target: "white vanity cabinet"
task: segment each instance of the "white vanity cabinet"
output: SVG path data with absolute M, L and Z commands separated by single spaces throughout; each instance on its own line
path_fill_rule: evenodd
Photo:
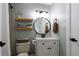
M 36 55 L 39 56 L 59 56 L 59 40 L 55 39 L 57 40 L 50 38 L 52 39 L 37 39 L 36 42 Z

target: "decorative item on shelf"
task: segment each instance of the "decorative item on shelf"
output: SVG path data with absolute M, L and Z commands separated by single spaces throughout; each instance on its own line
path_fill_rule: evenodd
M 16 18 L 22 18 L 22 14 L 19 10 L 16 14 Z
M 15 26 L 21 28 L 23 27 L 23 24 L 21 23 L 19 23 Z
M 16 18 L 16 30 L 32 30 L 32 24 L 29 23 L 30 21 L 31 23 L 33 19 L 29 18 Z M 20 21 L 20 22 L 19 23 L 19 21 Z M 25 22 L 26 22 L 26 23 L 25 24 Z M 27 22 L 28 22 L 28 23 L 27 24 Z
M 31 24 L 27 24 L 25 25 L 26 29 L 27 27 L 31 27 L 33 25 Z
M 23 24 L 19 24 L 19 26 L 16 26 L 16 30 L 32 30 L 32 26 L 26 26 Z

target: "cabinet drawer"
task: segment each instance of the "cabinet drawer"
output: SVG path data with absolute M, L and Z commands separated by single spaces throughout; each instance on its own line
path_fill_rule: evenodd
M 37 41 L 37 46 L 43 46 L 54 45 L 58 44 L 58 41 Z

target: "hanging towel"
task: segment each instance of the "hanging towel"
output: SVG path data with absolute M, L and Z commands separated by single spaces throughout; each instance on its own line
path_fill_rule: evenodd
M 53 27 L 53 31 L 54 33 L 58 33 L 58 26 L 57 19 L 55 23 L 54 21 Z

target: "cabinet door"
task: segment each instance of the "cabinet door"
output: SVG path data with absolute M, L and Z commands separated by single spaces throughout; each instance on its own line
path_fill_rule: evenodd
M 54 43 L 54 45 L 50 45 L 49 48 L 50 46 L 50 53 L 49 51 L 50 56 L 59 56 L 59 44 L 58 43 Z
M 37 46 L 36 49 L 36 55 L 39 56 L 48 56 L 49 55 L 49 51 L 47 47 L 45 46 Z

